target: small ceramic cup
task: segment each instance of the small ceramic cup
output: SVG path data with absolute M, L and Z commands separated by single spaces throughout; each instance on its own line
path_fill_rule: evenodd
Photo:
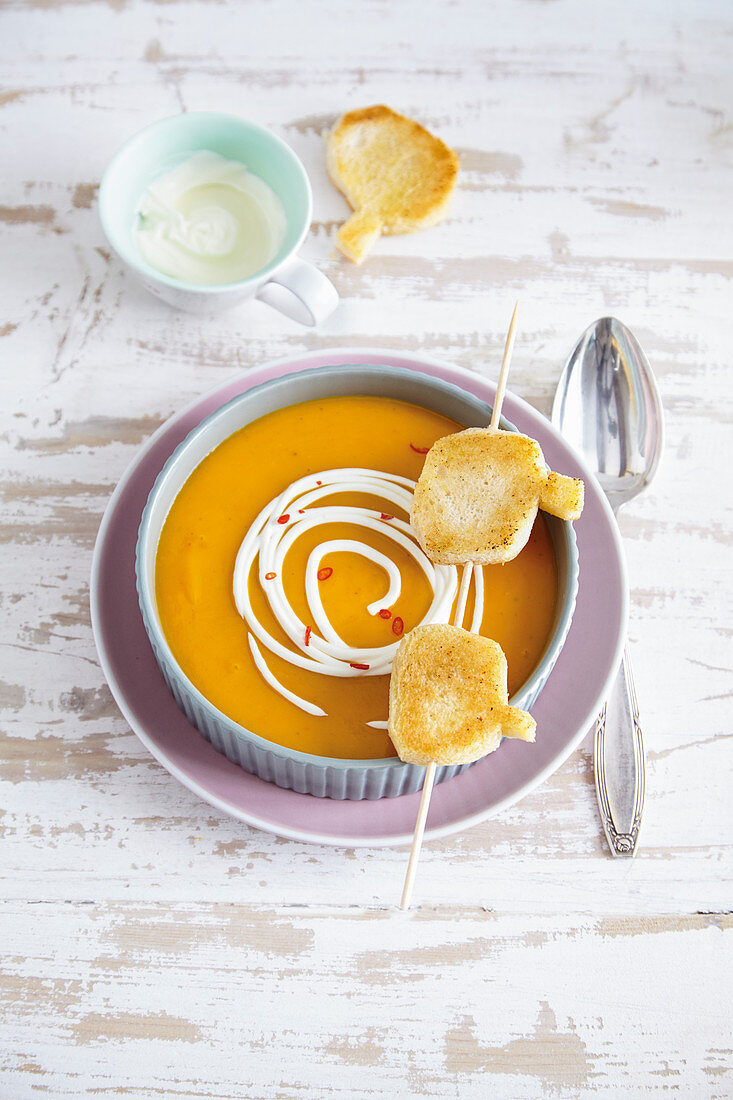
M 294 320 L 307 325 L 319 324 L 334 310 L 339 296 L 330 280 L 310 264 L 296 257 L 311 223 L 312 199 L 310 184 L 303 165 L 287 144 L 266 129 L 239 117 L 216 113 L 185 113 L 153 123 L 129 139 L 116 154 L 104 174 L 99 191 L 99 214 L 109 244 L 143 285 L 157 297 L 182 310 L 198 313 L 226 310 L 256 296 Z M 210 150 L 230 160 L 240 161 L 274 190 L 284 206 L 288 225 L 279 253 L 268 265 L 251 277 L 226 285 L 203 285 L 188 283 L 158 272 L 143 260 L 134 240 L 137 207 L 150 182 L 200 150 Z

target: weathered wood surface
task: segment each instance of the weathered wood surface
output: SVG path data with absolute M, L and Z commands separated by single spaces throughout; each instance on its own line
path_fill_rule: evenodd
M 2 848 L 0 1096 L 345 1097 L 730 1096 L 731 987 L 723 950 L 730 919 L 731 508 L 730 477 L 733 128 L 733 21 L 728 3 L 426 2 L 339 4 L 150 2 L 9 3 L 0 12 L 2 166 L 0 342 L 2 388 L 0 766 Z M 612 311 L 636 330 L 657 372 L 667 415 L 667 453 L 656 484 L 622 516 L 632 586 L 631 641 L 649 753 L 648 802 L 641 854 L 631 866 L 607 858 L 597 817 L 589 742 L 543 787 L 496 820 L 425 848 L 411 914 L 396 911 L 405 853 L 311 847 L 256 832 L 201 803 L 149 757 L 118 713 L 98 667 L 89 621 L 88 576 L 97 526 L 113 486 L 150 431 L 184 403 L 229 375 L 275 356 L 348 343 L 426 351 L 494 377 L 513 298 L 524 303 L 511 387 L 546 413 L 569 346 L 594 317 Z M 108 253 L 95 210 L 96 184 L 116 146 L 147 122 L 182 109 L 230 109 L 273 127 L 305 161 L 315 191 L 315 222 L 304 252 L 333 277 L 344 302 L 317 334 L 300 328 L 260 304 L 207 321 L 170 312 L 137 287 Z M 336 256 L 332 238 L 347 208 L 324 174 L 322 134 L 340 110 L 381 100 L 420 118 L 461 151 L 461 184 L 449 222 L 416 236 L 384 239 L 361 270 Z

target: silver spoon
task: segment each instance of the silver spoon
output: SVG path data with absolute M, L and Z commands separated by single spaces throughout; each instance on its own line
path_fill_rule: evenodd
M 662 408 L 657 386 L 645 354 L 630 330 L 615 318 L 600 318 L 585 331 L 568 360 L 556 389 L 551 422 L 586 459 L 608 498 L 614 513 L 648 485 L 657 470 L 662 451 L 664 434 Z M 629 656 L 625 647 L 622 663 L 607 701 L 595 725 L 595 782 L 603 825 L 613 856 L 632 857 L 636 852 L 645 794 L 645 766 L 643 741 Z

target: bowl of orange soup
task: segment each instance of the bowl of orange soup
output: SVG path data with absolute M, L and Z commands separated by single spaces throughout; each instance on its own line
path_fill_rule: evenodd
M 443 435 L 488 423 L 491 408 L 457 386 L 401 368 L 360 364 L 313 369 L 273 380 L 238 396 L 202 421 L 171 455 L 151 491 L 139 528 L 136 561 L 137 588 L 144 624 L 162 674 L 181 710 L 214 747 L 247 771 L 283 787 L 318 796 L 353 799 L 391 797 L 419 790 L 425 769 L 399 761 L 387 733 L 389 680 L 393 655 L 403 635 L 421 622 L 450 622 L 461 576 L 456 566 L 434 566 L 414 539 L 409 521 L 412 492 L 430 445 Z M 498 641 L 507 656 L 511 702 L 528 710 L 538 697 L 563 646 L 570 624 L 577 594 L 578 560 L 573 526 L 539 512 L 527 547 L 509 564 L 475 568 L 463 625 Z M 436 781 L 445 781 L 471 765 L 438 767 Z

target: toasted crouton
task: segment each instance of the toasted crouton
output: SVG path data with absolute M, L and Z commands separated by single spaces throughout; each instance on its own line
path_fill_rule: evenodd
M 431 559 L 439 564 L 456 564 L 468 561 L 490 564 L 512 560 L 527 543 L 537 512 L 539 497 L 548 477 L 540 445 L 526 436 L 494 429 L 471 428 L 439 439 L 430 449 L 415 491 L 411 519 L 416 536 Z
M 456 564 L 468 561 L 483 564 L 503 563 L 514 559 L 527 543 L 539 506 L 565 519 L 576 519 L 582 509 L 582 482 L 551 473 L 547 469 L 541 448 L 536 441 L 519 433 L 492 428 L 471 428 L 439 439 L 429 451 L 414 494 L 411 520 L 416 537 L 430 558 L 438 564 Z
M 539 502 L 539 508 L 565 521 L 573 521 L 579 518 L 582 513 L 584 502 L 584 485 L 582 480 L 565 476 L 554 472 L 550 472 Z
M 418 626 L 404 637 L 397 650 L 391 675 L 388 731 L 400 758 L 405 762 L 426 765 L 431 761 L 441 764 L 456 764 L 472 762 L 495 750 L 503 736 L 533 741 L 537 725 L 527 712 L 508 705 L 506 657 L 496 642 L 458 627 L 446 625 Z
M 361 263 L 381 233 L 407 233 L 435 223 L 444 215 L 457 177 L 458 157 L 449 147 L 416 122 L 381 105 L 349 112 L 342 117 L 327 138 L 327 168 L 333 182 L 344 194 L 355 212 L 338 232 L 337 243 L 342 252 L 355 263 Z

